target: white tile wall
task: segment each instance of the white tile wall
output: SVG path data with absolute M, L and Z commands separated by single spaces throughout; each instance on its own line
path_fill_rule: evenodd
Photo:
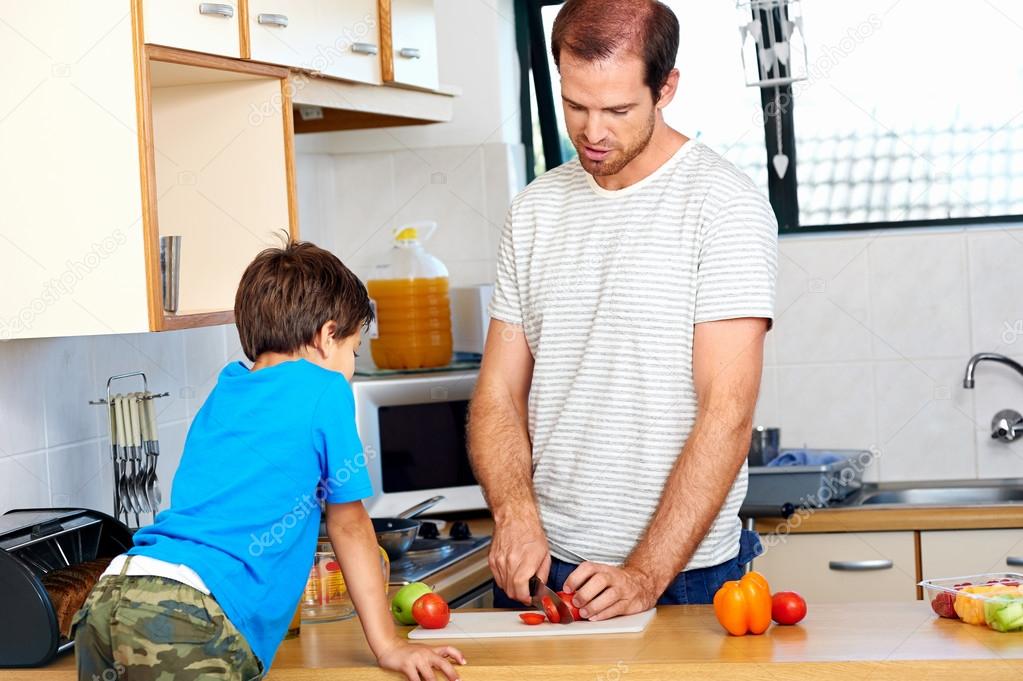
M 1023 359 L 1023 228 L 979 227 L 944 230 L 903 230 L 875 233 L 783 237 L 780 244 L 779 280 L 775 327 L 765 358 L 764 387 L 757 413 L 757 424 L 782 426 L 782 446 L 877 448 L 880 454 L 868 476 L 887 481 L 1023 477 L 1023 443 L 1005 444 L 990 439 L 990 419 L 997 410 L 1010 407 L 1023 412 L 1023 378 L 1001 366 L 981 365 L 973 392 L 962 388 L 962 377 L 968 358 L 976 352 L 993 351 Z
M 320 186 L 319 191 L 301 191 L 299 208 L 302 237 L 334 252 L 363 279 L 371 277 L 374 266 L 384 259 L 392 243 L 394 228 L 426 219 L 438 222 L 438 230 L 426 245 L 428 251 L 442 260 L 450 271 L 452 286 L 492 282 L 497 245 L 509 202 L 525 184 L 522 145 L 488 144 L 349 154 L 299 154 L 297 173 L 299 187 Z
M 228 339 L 237 346 L 237 336 L 233 326 L 154 334 L 63 338 L 0 342 L 0 513 L 15 507 L 75 506 L 112 512 L 112 476 L 106 409 L 88 404 L 89 400 L 104 396 L 107 376 L 135 370 L 145 371 L 152 390 L 171 393 L 157 402 L 161 449 L 159 468 L 166 506 L 173 474 L 180 458 L 190 418 L 209 392 L 228 357 Z M 122 391 L 137 390 L 134 383 L 119 384 Z

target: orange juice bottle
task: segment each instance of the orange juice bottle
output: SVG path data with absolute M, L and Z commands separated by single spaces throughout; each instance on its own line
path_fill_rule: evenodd
M 436 230 L 436 222 L 423 222 L 400 228 L 395 232 L 395 242 L 388 261 L 379 266 L 374 277 L 367 282 L 368 291 L 376 306 L 377 337 L 370 340 L 371 354 L 377 367 L 384 369 L 416 369 L 443 366 L 451 362 L 452 354 L 451 314 L 449 294 L 448 271 L 442 262 L 424 250 L 422 244 Z

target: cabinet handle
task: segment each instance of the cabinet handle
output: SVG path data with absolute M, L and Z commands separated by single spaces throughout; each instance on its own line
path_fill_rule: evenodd
M 1006 561 L 1007 565 L 1017 567 L 1023 567 L 1023 556 L 1009 556 Z
M 421 58 L 421 51 L 417 48 L 401 48 L 399 51 L 399 55 L 404 58 L 413 59 L 417 59 Z
M 288 18 L 286 15 L 278 14 L 259 14 L 257 17 L 257 22 L 262 25 L 269 25 L 284 28 L 288 26 Z
M 207 15 L 218 16 L 226 18 L 230 18 L 234 16 L 234 9 L 231 5 L 220 3 L 204 3 L 199 4 L 199 13 L 202 15 Z
M 893 561 L 888 559 L 877 559 L 873 560 L 849 561 L 829 561 L 829 569 L 839 571 L 866 571 L 891 569 L 893 566 Z
M 378 54 L 379 50 L 377 45 L 370 43 L 353 43 L 351 48 L 353 52 L 360 54 L 373 55 Z

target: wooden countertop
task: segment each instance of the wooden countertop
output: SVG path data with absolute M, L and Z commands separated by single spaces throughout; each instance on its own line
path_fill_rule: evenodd
M 761 534 L 831 532 L 906 531 L 1023 528 L 1023 504 L 1005 504 L 999 505 L 943 506 L 898 505 L 884 506 L 858 506 L 799 511 L 788 519 L 780 517 L 761 517 L 756 519 L 755 528 Z
M 456 641 L 470 663 L 459 670 L 464 681 L 560 680 L 653 681 L 688 678 L 712 681 L 734 681 L 738 679 L 769 679 L 773 681 L 807 681 L 834 679 L 973 681 L 1023 676 L 1023 633 L 1002 634 L 980 627 L 935 617 L 926 602 L 858 604 L 811 604 L 807 620 L 795 627 L 772 626 L 764 636 L 730 637 L 718 626 L 710 606 L 663 606 L 643 634 L 523 639 L 487 639 Z M 377 668 L 356 619 L 303 627 L 300 638 L 283 642 L 269 676 L 272 681 L 315 681 L 341 679 L 352 681 L 395 680 L 402 678 Z M 0 671 L 1 681 L 33 681 L 74 678 L 73 658 L 66 656 L 47 669 Z

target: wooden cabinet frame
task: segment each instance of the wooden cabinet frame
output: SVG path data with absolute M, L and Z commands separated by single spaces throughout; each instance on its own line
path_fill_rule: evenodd
M 148 311 L 151 331 L 171 330 L 234 322 L 233 310 L 178 315 L 166 314 L 163 309 L 159 259 L 160 237 L 157 203 L 154 134 L 151 95 L 151 62 L 156 61 L 228 71 L 280 79 L 285 155 L 289 230 L 292 240 L 298 237 L 297 195 L 294 162 L 294 128 L 289 69 L 155 45 L 145 45 L 141 0 L 132 0 L 132 31 L 141 187 Z M 243 54 L 247 52 L 247 40 L 243 34 Z M 247 3 L 243 1 L 240 6 L 247 10 Z

